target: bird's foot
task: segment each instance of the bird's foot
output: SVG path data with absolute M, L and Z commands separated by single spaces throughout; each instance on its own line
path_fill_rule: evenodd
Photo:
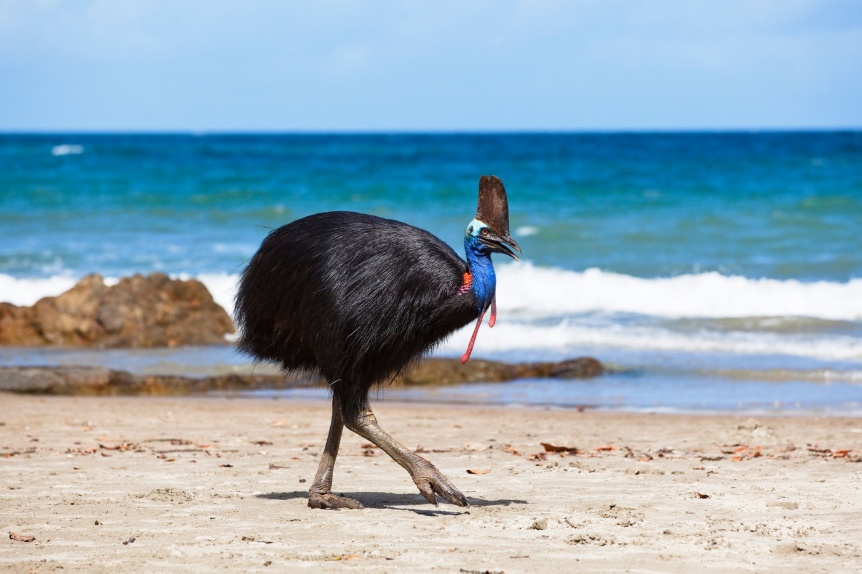
M 464 495 L 437 469 L 430 462 L 425 461 L 415 467 L 412 474 L 414 482 L 417 486 L 420 492 L 427 501 L 437 506 L 437 494 L 452 504 L 463 507 L 470 506 Z
M 361 509 L 365 507 L 358 501 L 354 499 L 330 493 L 309 493 L 308 506 L 311 508 L 331 510 L 350 509 Z

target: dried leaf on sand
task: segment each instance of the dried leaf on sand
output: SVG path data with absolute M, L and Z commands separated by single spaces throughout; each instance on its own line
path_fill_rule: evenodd
M 32 542 L 36 540 L 35 536 L 29 535 L 22 535 L 16 532 L 9 532 L 9 538 L 15 541 L 24 542 Z
M 556 453 L 565 452 L 571 454 L 578 454 L 580 451 L 575 447 L 556 445 L 549 443 L 542 442 L 541 445 L 545 450 L 547 452 L 551 452 Z

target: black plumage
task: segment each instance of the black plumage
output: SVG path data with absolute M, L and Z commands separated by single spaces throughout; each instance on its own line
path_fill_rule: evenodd
M 326 379 L 343 408 L 353 414 L 365 406 L 370 386 L 390 379 L 452 332 L 476 318 L 476 304 L 472 292 L 459 293 L 468 264 L 443 242 L 424 230 L 393 220 L 352 212 L 327 212 L 306 217 L 270 232 L 243 272 L 237 297 L 236 318 L 241 330 L 239 349 L 257 358 L 281 364 L 285 369 L 318 372 Z
M 316 476 L 309 490 L 309 506 L 318 509 L 362 508 L 358 501 L 331 493 L 333 470 L 344 426 L 379 446 L 408 471 L 424 497 L 436 505 L 436 494 L 460 506 L 468 506 L 467 500 L 431 463 L 406 448 L 380 428 L 367 400 L 370 388 L 391 379 L 430 350 L 452 332 L 478 318 L 470 345 L 461 362 L 468 359 L 485 312 L 491 308 L 491 326 L 496 314 L 495 295 L 496 278 L 490 256 L 495 251 L 517 259 L 518 244 L 509 236 L 507 195 L 501 181 L 492 175 L 480 178 L 479 210 L 467 227 L 464 238 L 467 261 L 460 258 L 447 244 L 425 231 L 400 222 L 357 213 L 331 212 L 308 216 L 270 232 L 241 275 L 236 302 L 235 318 L 240 330 L 238 349 L 260 360 L 278 363 L 286 370 L 317 372 L 327 381 L 333 397 L 332 422 Z

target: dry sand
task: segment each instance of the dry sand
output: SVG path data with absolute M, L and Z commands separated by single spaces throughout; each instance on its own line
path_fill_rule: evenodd
M 0 572 L 123 572 L 294 571 L 451 572 L 656 571 L 854 572 L 862 569 L 862 426 L 860 419 L 709 416 L 657 415 L 386 404 L 375 407 L 382 425 L 407 445 L 421 449 L 471 499 L 471 508 L 425 504 L 404 470 L 348 432 L 336 467 L 335 491 L 360 499 L 368 508 L 358 511 L 318 511 L 306 507 L 306 488 L 314 474 L 328 425 L 328 406 L 322 403 L 220 398 L 83 398 L 0 395 Z M 582 454 L 545 453 L 541 442 L 580 449 Z M 6 532 L 35 536 L 33 542 L 12 541 Z M 485 474 L 468 474 L 466 470 L 491 470 Z

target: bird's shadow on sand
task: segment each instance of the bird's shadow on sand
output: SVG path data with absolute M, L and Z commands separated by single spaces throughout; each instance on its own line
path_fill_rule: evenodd
M 440 507 L 420 508 L 405 507 L 419 504 L 428 505 L 427 501 L 419 494 L 397 494 L 374 492 L 348 492 L 338 494 L 359 500 L 366 509 L 386 509 L 407 511 L 422 515 L 432 516 L 449 515 L 457 515 L 466 513 L 469 509 L 461 509 L 441 499 L 440 503 L 456 510 L 445 510 Z M 516 504 L 527 504 L 526 500 L 510 499 L 489 500 L 473 497 L 468 498 L 471 507 L 500 506 L 510 506 Z M 294 491 L 292 492 L 274 492 L 255 495 L 260 499 L 281 500 L 308 499 L 308 491 Z

